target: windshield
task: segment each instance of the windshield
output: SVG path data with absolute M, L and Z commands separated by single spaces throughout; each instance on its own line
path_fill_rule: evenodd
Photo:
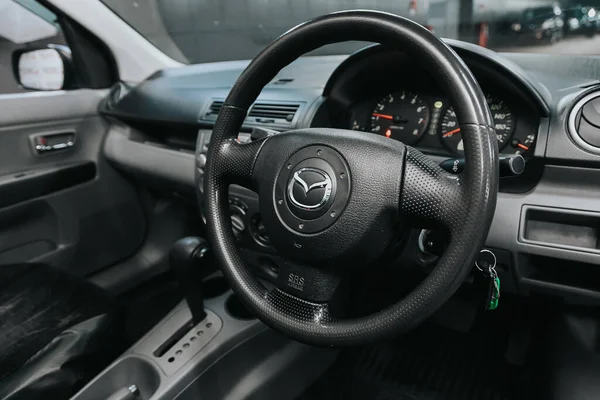
M 528 19 L 533 19 L 542 17 L 546 18 L 552 16 L 553 12 L 552 8 L 548 8 L 544 7 L 544 8 L 529 9 L 525 11 L 525 18 Z
M 500 51 L 564 54 L 600 54 L 600 23 L 594 7 L 600 6 L 600 0 L 587 0 L 584 5 L 580 1 L 516 0 L 101 0 L 112 10 L 163 52 L 182 63 L 194 63 L 251 59 L 274 39 L 295 25 L 320 15 L 336 11 L 352 9 L 369 9 L 389 12 L 409 18 L 426 27 L 440 37 L 458 39 Z M 364 43 L 351 42 L 333 45 L 317 50 L 311 54 L 348 54 L 364 46 Z M 566 10 L 586 10 L 582 13 L 565 15 Z

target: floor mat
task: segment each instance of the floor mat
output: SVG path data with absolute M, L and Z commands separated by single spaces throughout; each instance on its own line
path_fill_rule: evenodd
M 509 400 L 526 398 L 528 374 L 524 368 L 508 364 L 504 358 L 508 331 L 485 322 L 474 326 L 470 333 L 465 334 L 437 326 L 424 326 L 396 340 L 366 347 L 343 350 L 334 365 L 310 388 L 299 398 L 303 400 L 314 399 L 439 400 Z

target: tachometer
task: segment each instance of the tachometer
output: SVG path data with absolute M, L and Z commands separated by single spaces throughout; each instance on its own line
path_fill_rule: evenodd
M 407 91 L 401 91 L 386 96 L 377 103 L 371 115 L 371 132 L 401 141 L 406 144 L 414 144 L 421 136 L 425 131 L 429 122 L 430 114 L 430 110 L 426 101 L 417 94 Z
M 501 150 L 507 145 L 514 128 L 513 116 L 511 111 L 504 101 L 494 96 L 488 94 L 486 98 L 491 111 L 497 136 L 499 149 Z M 441 124 L 441 137 L 442 141 L 447 148 L 453 152 L 462 153 L 464 150 L 463 142 L 455 112 L 452 108 L 448 108 L 443 116 Z

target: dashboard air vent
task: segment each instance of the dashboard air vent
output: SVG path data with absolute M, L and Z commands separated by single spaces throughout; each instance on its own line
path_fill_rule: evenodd
M 199 118 L 200 121 L 208 121 L 212 122 L 216 121 L 218 115 L 224 103 L 224 100 L 212 100 L 208 108 L 201 112 Z
M 296 114 L 300 106 L 298 103 L 255 103 L 251 108 L 249 114 L 248 113 L 249 122 L 289 124 L 293 121 Z
M 268 101 L 270 102 L 257 102 L 252 105 L 244 122 L 245 126 L 260 126 L 269 125 L 278 128 L 285 128 L 291 126 L 303 103 Z M 206 122 L 215 122 L 220 111 L 224 103 L 223 99 L 213 99 L 209 106 L 200 112 L 199 120 Z
M 285 84 L 293 82 L 295 80 L 292 78 L 280 78 L 275 80 L 271 83 L 274 85 L 285 85 Z
M 212 102 L 207 113 L 207 115 L 210 115 L 217 116 L 220 111 L 221 107 L 222 108 L 224 101 L 220 101 L 218 100 Z
M 594 92 L 585 96 L 578 101 L 573 108 L 569 116 L 568 123 L 569 132 L 573 140 L 581 147 L 591 152 L 600 154 L 600 92 Z

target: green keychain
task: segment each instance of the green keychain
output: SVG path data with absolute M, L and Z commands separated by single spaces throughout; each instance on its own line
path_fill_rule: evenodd
M 475 262 L 475 265 L 480 272 L 487 285 L 489 285 L 486 291 L 487 298 L 485 300 L 484 306 L 486 310 L 495 310 L 498 306 L 500 295 L 500 279 L 495 269 L 496 265 L 496 256 L 489 250 L 485 249 L 480 252 L 480 256 L 479 260 Z
M 498 306 L 500 295 L 500 279 L 497 275 L 497 274 L 495 270 L 490 270 L 490 272 L 492 271 L 495 276 L 493 279 L 493 285 L 491 297 L 488 305 L 487 310 L 495 310 Z

